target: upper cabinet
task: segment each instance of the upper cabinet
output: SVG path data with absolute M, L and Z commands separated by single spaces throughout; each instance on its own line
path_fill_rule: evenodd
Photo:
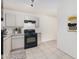
M 9 10 L 5 10 L 5 26 L 8 27 L 23 27 L 24 25 L 24 20 L 32 20 L 36 21 L 36 24 L 35 25 L 37 29 L 39 26 L 39 17 L 31 15 L 31 14 L 21 12 Z
M 16 20 L 15 22 L 16 18 L 16 15 L 12 13 L 7 13 L 6 11 L 5 16 L 5 25 L 8 26 L 15 26 L 16 24 Z
M 5 26 L 10 27 L 23 27 L 24 23 L 24 19 L 25 15 L 24 14 L 20 12 L 13 11 L 9 10 L 11 11 L 5 11 Z
M 24 15 L 22 14 L 16 14 L 16 26 L 23 27 L 24 25 Z

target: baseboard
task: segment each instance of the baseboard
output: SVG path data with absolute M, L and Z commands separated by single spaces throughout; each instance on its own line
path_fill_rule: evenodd
M 53 41 L 57 41 L 55 39 L 53 40 L 49 39 L 51 40 L 44 40 L 40 41 L 43 43 L 44 42 Z
M 56 49 L 63 53 L 69 56 L 73 59 L 76 59 L 67 53 L 58 48 Z
M 11 52 L 15 51 L 24 49 L 24 47 L 20 48 L 16 48 L 11 50 Z

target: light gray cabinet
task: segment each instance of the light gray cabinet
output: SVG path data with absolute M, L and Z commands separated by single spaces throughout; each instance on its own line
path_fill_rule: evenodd
M 9 12 L 10 11 L 7 12 L 6 10 L 5 15 L 5 25 L 8 27 L 14 27 L 12 26 L 17 27 L 23 27 L 24 25 L 24 21 L 25 17 L 24 19 L 25 15 L 21 13 L 11 12 L 13 11 Z
M 41 33 L 38 33 L 37 37 L 38 35 L 37 40 L 38 38 L 37 42 L 38 40 L 38 45 L 42 44 L 41 43 Z
M 24 36 L 19 36 L 21 35 L 17 36 L 12 36 L 12 49 L 17 49 L 24 48 Z
M 24 25 L 24 20 L 35 20 L 36 22 L 36 28 L 40 27 L 39 26 L 39 17 L 28 15 L 24 14 L 26 13 L 19 12 L 8 10 L 4 12 L 5 14 L 5 25 L 11 27 L 15 26 L 16 27 L 23 27 Z
M 4 44 L 3 49 L 4 47 L 3 52 L 4 52 L 3 59 L 10 59 L 11 46 L 11 37 L 7 37 L 9 38 L 4 38 Z
M 16 18 L 16 14 L 11 13 L 7 12 L 9 13 L 5 13 L 5 25 L 7 26 L 11 26 L 9 27 L 13 26 L 16 26 L 16 20 L 15 22 Z
M 16 14 L 16 26 L 20 26 L 20 27 L 24 26 L 24 15 L 22 14 Z

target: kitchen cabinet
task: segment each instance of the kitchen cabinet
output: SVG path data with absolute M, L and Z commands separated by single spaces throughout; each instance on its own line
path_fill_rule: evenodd
M 10 55 L 11 49 L 11 36 L 9 37 L 4 38 L 3 51 L 3 59 L 10 59 L 10 57 L 11 53 Z
M 22 14 L 16 14 L 16 26 L 23 27 L 24 25 L 24 15 Z
M 5 25 L 8 27 L 23 27 L 24 24 L 25 14 L 24 14 L 20 12 L 13 11 L 9 10 L 7 10 L 4 12 L 5 18 Z
M 38 45 L 42 44 L 41 43 L 41 33 L 38 33 L 37 37 L 38 41 Z
M 24 48 L 24 35 L 16 35 L 12 36 L 12 50 L 14 50 Z M 41 33 L 38 33 L 38 45 L 41 44 Z
M 13 50 L 16 49 L 24 48 L 24 36 L 22 35 L 14 36 L 16 35 L 12 36 L 12 48 Z
M 24 25 L 24 20 L 35 20 L 36 22 L 36 28 L 40 27 L 39 26 L 39 17 L 33 16 L 30 15 L 22 12 L 20 12 L 9 10 L 5 10 L 4 12 L 5 18 L 4 16 L 5 20 L 5 25 L 9 27 L 14 27 L 12 26 L 17 27 L 23 27 Z
M 16 20 L 15 22 L 16 18 L 16 15 L 10 12 L 6 12 L 5 15 L 5 25 L 10 27 L 15 26 L 16 26 Z

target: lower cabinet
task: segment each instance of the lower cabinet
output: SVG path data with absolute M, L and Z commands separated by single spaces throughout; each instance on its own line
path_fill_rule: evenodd
M 24 36 L 19 35 L 17 36 L 12 36 L 12 50 L 21 49 L 19 48 L 24 48 Z M 41 42 L 41 33 L 39 33 L 37 38 L 38 44 L 38 46 Z
M 37 40 L 38 38 L 37 42 L 38 40 L 38 45 L 42 44 L 41 43 L 41 33 L 38 33 L 37 37 L 38 35 Z
M 7 37 L 9 38 L 5 38 L 3 44 L 4 42 L 3 47 L 3 59 L 10 59 L 11 46 L 11 37 Z
M 24 48 L 24 37 L 22 36 L 13 36 L 12 39 L 12 48 L 13 50 L 16 49 Z

